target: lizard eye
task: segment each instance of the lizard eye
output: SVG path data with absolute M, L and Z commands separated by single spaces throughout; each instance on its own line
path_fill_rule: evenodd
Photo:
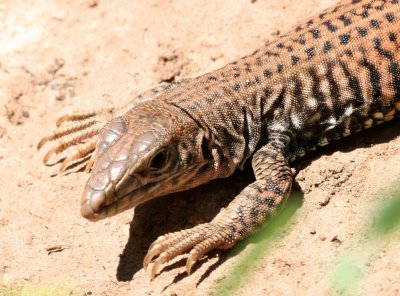
M 168 150 L 164 149 L 160 151 L 151 159 L 150 164 L 149 166 L 151 170 L 156 170 L 154 171 L 160 170 L 166 167 L 169 162 L 169 158 L 170 154 Z

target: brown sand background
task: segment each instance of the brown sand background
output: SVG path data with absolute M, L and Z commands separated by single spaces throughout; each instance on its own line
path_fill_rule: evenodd
M 230 256 L 218 252 L 201 261 L 190 277 L 186 276 L 183 256 L 174 261 L 152 283 L 142 269 L 142 261 L 148 246 L 158 235 L 192 226 L 200 222 L 209 221 L 251 178 L 251 171 L 191 191 L 160 199 L 135 210 L 131 210 L 112 218 L 96 223 L 87 222 L 79 215 L 79 199 L 88 174 L 82 172 L 55 176 L 58 166 L 46 167 L 40 162 L 45 152 L 36 150 L 37 141 L 55 127 L 55 120 L 66 112 L 120 104 L 161 81 L 196 76 L 220 67 L 252 51 L 291 28 L 300 20 L 330 5 L 329 0 L 216 0 L 212 1 L 158 0 L 139 1 L 117 0 L 46 1 L 2 0 L 0 6 L 0 295 L 11 291 L 30 293 L 35 289 L 58 291 L 63 295 L 208 295 L 254 247 L 253 243 L 245 245 L 240 252 Z M 303 199 L 287 229 L 270 245 L 250 276 L 236 291 L 236 295 L 333 295 L 341 293 L 329 287 L 329 267 L 333 260 L 355 247 L 362 247 L 368 237 L 363 231 L 373 222 L 370 213 L 388 199 L 386 188 L 392 187 L 400 175 L 400 141 L 397 130 L 398 121 L 332 145 L 300 161 L 297 180 L 304 193 Z M 389 240 L 384 241 L 372 252 L 362 269 L 361 293 L 369 295 L 400 295 L 400 237 L 398 233 Z M 61 252 L 48 252 L 51 247 L 59 247 Z

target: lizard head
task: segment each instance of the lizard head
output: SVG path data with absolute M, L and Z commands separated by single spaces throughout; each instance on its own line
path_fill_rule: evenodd
M 212 162 L 212 158 L 207 146 L 208 142 L 204 132 L 192 118 L 179 109 L 171 106 L 158 103 L 156 106 L 150 103 L 144 103 L 131 110 L 124 115 L 111 121 L 100 133 L 95 152 L 95 163 L 91 175 L 87 181 L 81 202 L 81 215 L 89 220 L 96 221 L 111 216 L 163 195 L 192 188 L 201 184 L 213 177 Z M 199 178 L 199 174 L 209 174 L 207 179 Z

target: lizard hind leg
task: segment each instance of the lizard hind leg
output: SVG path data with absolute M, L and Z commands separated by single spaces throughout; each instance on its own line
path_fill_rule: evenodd
M 144 269 L 153 261 L 151 272 L 152 279 L 160 270 L 160 265 L 190 250 L 185 269 L 190 273 L 192 266 L 208 252 L 214 249 L 227 249 L 231 247 L 238 241 L 255 231 L 257 227 L 276 211 L 279 205 L 284 203 L 290 192 L 292 183 L 292 173 L 284 154 L 284 145 L 276 142 L 267 144 L 254 154 L 252 164 L 256 177 L 256 181 L 248 186 L 224 209 L 210 222 L 198 225 L 193 228 L 162 236 L 151 245 L 144 261 Z

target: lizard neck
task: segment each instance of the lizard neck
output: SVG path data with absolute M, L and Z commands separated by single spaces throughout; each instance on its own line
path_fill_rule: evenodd
M 231 87 L 230 83 L 223 81 L 219 81 L 207 86 L 207 90 L 202 92 L 198 91 L 199 85 L 195 88 L 189 88 L 183 93 L 181 88 L 179 94 L 171 94 L 174 100 L 169 100 L 170 104 L 180 109 L 193 119 L 201 129 L 205 131 L 205 136 L 208 141 L 209 149 L 212 153 L 214 161 L 213 162 L 216 169 L 226 172 L 226 177 L 234 172 L 237 167 L 242 168 L 247 159 L 252 155 L 261 141 L 265 138 L 267 122 L 265 119 L 268 114 L 267 110 L 274 110 L 269 105 L 278 99 L 279 95 L 279 91 L 272 90 L 268 91 L 262 86 L 249 88 L 240 92 Z M 203 84 L 204 80 L 195 80 L 191 83 Z M 178 99 L 181 97 L 186 99 Z

